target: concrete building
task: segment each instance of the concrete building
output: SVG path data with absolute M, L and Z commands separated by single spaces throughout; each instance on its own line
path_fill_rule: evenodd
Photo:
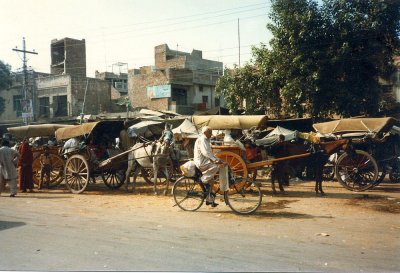
M 172 50 L 165 44 L 155 47 L 155 66 L 147 66 L 136 69 L 129 70 L 128 77 L 128 94 L 133 107 L 146 107 L 157 110 L 167 110 L 176 112 L 182 114 L 192 114 L 198 110 L 206 110 L 215 107 L 224 105 L 224 103 L 217 95 L 215 91 L 215 85 L 217 80 L 223 73 L 223 66 L 222 62 L 207 60 L 202 58 L 202 51 L 194 50 L 190 53 L 180 51 Z
M 0 118 L 1 122 L 22 122 L 22 112 L 21 101 L 25 99 L 25 92 L 27 99 L 33 99 L 33 105 L 35 102 L 37 89 L 35 83 L 36 79 L 48 76 L 48 73 L 43 73 L 30 70 L 27 72 L 26 85 L 26 89 L 24 92 L 23 86 L 24 76 L 23 72 L 12 73 L 12 82 L 10 88 L 4 90 L 0 90 L 0 95 L 5 101 L 5 106 L 4 113 L 0 114 Z M 35 111 L 35 109 L 32 110 Z
M 51 76 L 36 79 L 37 99 L 35 104 L 36 116 L 39 120 L 43 119 L 63 117 L 72 117 L 80 115 L 83 109 L 85 114 L 98 114 L 109 110 L 111 102 L 111 86 L 108 81 L 100 79 L 86 77 L 86 54 L 85 39 L 77 40 L 69 38 L 65 38 L 60 40 L 52 40 L 51 45 Z
M 110 83 L 111 87 L 111 99 L 117 99 L 128 94 L 128 75 L 127 73 L 123 73 L 117 74 L 110 72 L 100 72 L 96 70 L 95 73 L 95 78 L 108 81 Z

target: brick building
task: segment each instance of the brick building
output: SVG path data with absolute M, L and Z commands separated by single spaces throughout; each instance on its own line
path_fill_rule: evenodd
M 80 115 L 85 103 L 84 110 L 85 114 L 97 114 L 109 110 L 111 103 L 111 85 L 108 81 L 100 79 L 86 77 L 86 54 L 85 39 L 77 40 L 69 38 L 65 38 L 60 40 L 55 39 L 51 41 L 51 76 L 36 79 L 37 97 L 35 105 L 35 114 L 38 119 L 42 119 L 62 117 L 72 117 Z
M 217 79 L 223 74 L 223 66 L 222 62 L 207 60 L 202 58 L 202 51 L 194 50 L 190 53 L 180 51 L 172 50 L 165 44 L 155 47 L 155 66 L 147 66 L 136 69 L 129 70 L 128 77 L 128 94 L 134 108 L 135 107 L 146 107 L 157 110 L 167 110 L 176 112 L 182 114 L 191 114 L 195 111 L 200 110 L 205 110 L 219 106 L 223 106 L 224 102 L 217 95 L 215 91 L 215 86 Z

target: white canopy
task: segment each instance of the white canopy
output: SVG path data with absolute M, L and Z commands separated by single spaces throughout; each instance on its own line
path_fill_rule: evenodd
M 281 135 L 285 136 L 285 141 L 289 141 L 295 139 L 297 136 L 297 131 L 294 131 L 278 126 L 273 130 L 268 135 L 261 139 L 259 139 L 255 141 L 256 145 L 272 145 L 279 141 L 279 135 Z
M 175 134 L 173 135 L 177 135 L 181 138 L 198 138 L 199 134 L 199 132 L 193 123 L 191 122 L 187 119 L 185 119 L 182 123 L 181 125 L 171 131 Z

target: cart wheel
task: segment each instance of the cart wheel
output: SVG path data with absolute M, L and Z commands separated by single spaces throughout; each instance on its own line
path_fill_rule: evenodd
M 340 156 L 337 162 L 335 169 L 336 175 L 339 182 L 346 188 L 352 191 L 363 191 L 369 189 L 374 186 L 375 182 L 378 177 L 378 167 L 376 162 L 374 158 L 368 153 L 364 151 L 360 150 L 356 150 L 352 153 L 345 153 Z
M 56 154 L 50 154 L 50 156 L 52 163 L 52 169 L 50 173 L 50 185 L 48 186 L 55 186 L 60 184 L 63 180 L 64 165 L 64 161 L 62 157 Z M 32 166 L 33 176 L 33 180 L 34 184 L 39 185 L 41 173 L 40 155 L 34 159 Z
M 89 165 L 87 161 L 84 156 L 80 155 L 73 155 L 66 161 L 64 170 L 65 180 L 67 187 L 72 193 L 82 193 L 86 188 L 88 184 L 90 177 L 89 169 Z
M 114 170 L 112 168 L 110 169 L 104 169 L 101 174 L 101 176 L 105 185 L 111 189 L 117 189 L 121 187 L 124 183 L 125 179 L 125 171 L 124 169 Z
M 248 175 L 248 171 L 247 166 L 243 159 L 238 154 L 228 151 L 223 151 L 216 153 L 216 157 L 227 163 L 230 167 L 235 176 L 240 176 L 246 178 Z
M 146 182 L 149 184 L 153 185 L 154 174 L 154 170 L 149 168 L 145 168 L 141 167 L 141 174 L 145 181 Z M 167 179 L 163 173 L 159 171 L 157 178 L 157 185 L 165 185 L 167 180 Z

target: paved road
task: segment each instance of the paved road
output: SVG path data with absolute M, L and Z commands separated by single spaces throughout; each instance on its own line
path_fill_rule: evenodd
M 74 195 L 62 190 L 52 190 L 31 194 L 19 194 L 17 198 L 9 198 L 4 192 L 0 198 L 0 270 L 81 271 L 280 271 L 398 271 L 400 267 L 400 221 L 398 216 L 400 205 L 400 186 L 389 186 L 390 193 L 383 187 L 372 192 L 367 196 L 346 191 L 335 183 L 326 183 L 327 198 L 315 197 L 312 183 L 302 183 L 289 188 L 288 195 L 271 197 L 269 188 L 265 187 L 265 194 L 262 207 L 257 214 L 250 216 L 234 215 L 224 203 L 215 209 L 205 207 L 194 213 L 184 212 L 173 206 L 172 197 L 153 196 L 149 193 L 129 194 L 121 190 L 112 192 L 101 185 L 93 185 L 82 195 Z M 378 208 L 391 206 L 392 209 Z

